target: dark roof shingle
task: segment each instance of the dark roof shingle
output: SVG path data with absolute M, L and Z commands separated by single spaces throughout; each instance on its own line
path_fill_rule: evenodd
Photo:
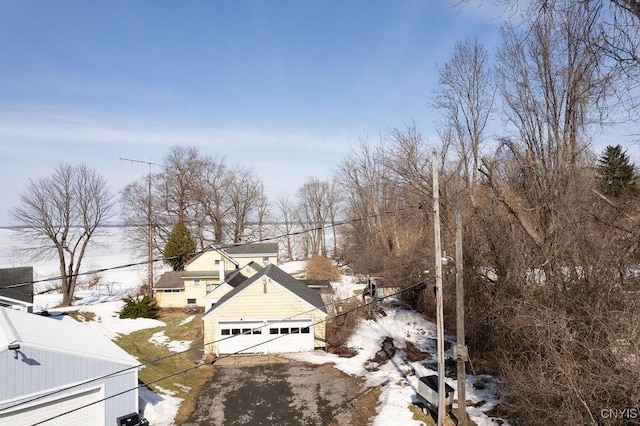
M 264 276 L 272 279 L 294 294 L 301 298 L 313 306 L 326 313 L 327 311 L 323 301 L 319 293 L 311 289 L 305 284 L 285 272 L 273 264 L 270 264 L 247 280 L 222 297 L 208 312 L 211 312 L 219 307 L 232 298 L 237 294 Z
M 2 296 L 29 303 L 33 303 L 33 267 L 18 267 L 14 268 L 4 268 L 0 269 L 0 296 Z M 17 284 L 24 284 L 17 287 L 5 288 L 8 286 L 16 285 Z

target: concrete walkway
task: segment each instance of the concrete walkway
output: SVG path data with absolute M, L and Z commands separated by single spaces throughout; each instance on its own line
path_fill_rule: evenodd
M 240 355 L 223 356 L 215 360 L 214 365 L 217 366 L 250 366 L 268 364 L 279 364 L 292 362 L 290 360 L 278 356 L 274 354 L 238 354 Z

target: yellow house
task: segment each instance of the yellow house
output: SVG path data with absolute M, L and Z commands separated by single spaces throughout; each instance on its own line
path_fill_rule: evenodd
M 278 247 L 277 243 L 254 243 L 227 247 L 211 246 L 194 257 L 185 266 L 184 271 L 173 271 L 163 274 L 154 287 L 154 293 L 159 307 L 178 307 L 195 306 L 209 308 L 228 292 L 268 264 L 277 264 Z
M 223 354 L 277 352 L 296 352 L 307 351 L 326 346 L 326 331 L 325 322 L 327 315 L 326 309 L 319 293 L 275 266 L 270 264 L 226 294 L 203 316 L 205 349 L 207 353 L 219 355 Z

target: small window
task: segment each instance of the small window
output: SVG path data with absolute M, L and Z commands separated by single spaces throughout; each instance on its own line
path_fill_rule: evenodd
M 310 328 L 308 327 L 304 327 L 301 332 L 304 334 L 309 334 L 310 332 Z
M 242 334 L 251 334 L 251 329 L 249 328 L 244 328 L 246 329 L 242 329 Z
M 270 334 L 273 335 L 277 335 L 278 333 L 278 329 L 276 328 L 271 328 L 270 330 Z
M 268 256 L 264 256 L 262 259 L 263 263 L 265 264 L 269 263 L 269 258 Z
M 219 265 L 220 264 L 220 260 L 218 259 L 216 259 L 214 263 L 216 264 L 214 265 Z
M 196 299 L 194 298 L 187 298 L 187 304 L 196 304 Z
M 289 334 L 289 328 L 280 328 L 280 334 Z
M 221 335 L 226 336 L 230 335 L 231 333 L 230 334 L 230 329 L 222 329 L 221 331 Z
M 257 335 L 262 334 L 262 330 L 258 328 L 259 329 L 254 329 L 252 330 L 252 334 Z
M 291 330 L 291 334 L 299 334 L 300 332 L 300 328 L 298 327 L 292 327 Z
M 233 330 L 232 328 L 232 335 L 239 335 L 241 332 L 242 331 L 238 328 L 234 328 Z
M 199 287 L 201 282 L 202 281 L 198 278 L 193 279 L 194 287 Z

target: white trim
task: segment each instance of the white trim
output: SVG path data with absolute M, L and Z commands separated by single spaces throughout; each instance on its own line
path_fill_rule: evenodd
M 13 407 L 4 409 L 0 409 L 0 414 L 9 414 L 12 412 L 30 408 L 34 406 L 43 405 L 41 404 L 54 401 L 57 399 L 72 397 L 84 393 L 89 393 L 100 389 L 100 399 L 104 399 L 104 393 L 105 384 L 101 383 L 100 385 L 72 390 L 69 392 L 60 392 L 54 393 L 56 390 L 63 389 L 72 385 L 59 386 L 58 387 L 20 397 L 9 400 L 2 401 L 2 404 L 14 402 L 18 402 L 22 400 L 29 399 L 44 395 L 51 394 L 51 398 L 43 397 L 23 404 L 21 403 Z
M 33 307 L 35 305 L 31 302 L 28 302 L 17 299 L 12 298 L 0 295 L 0 300 L 3 300 L 9 302 L 13 305 L 19 305 L 29 307 L 29 306 Z

